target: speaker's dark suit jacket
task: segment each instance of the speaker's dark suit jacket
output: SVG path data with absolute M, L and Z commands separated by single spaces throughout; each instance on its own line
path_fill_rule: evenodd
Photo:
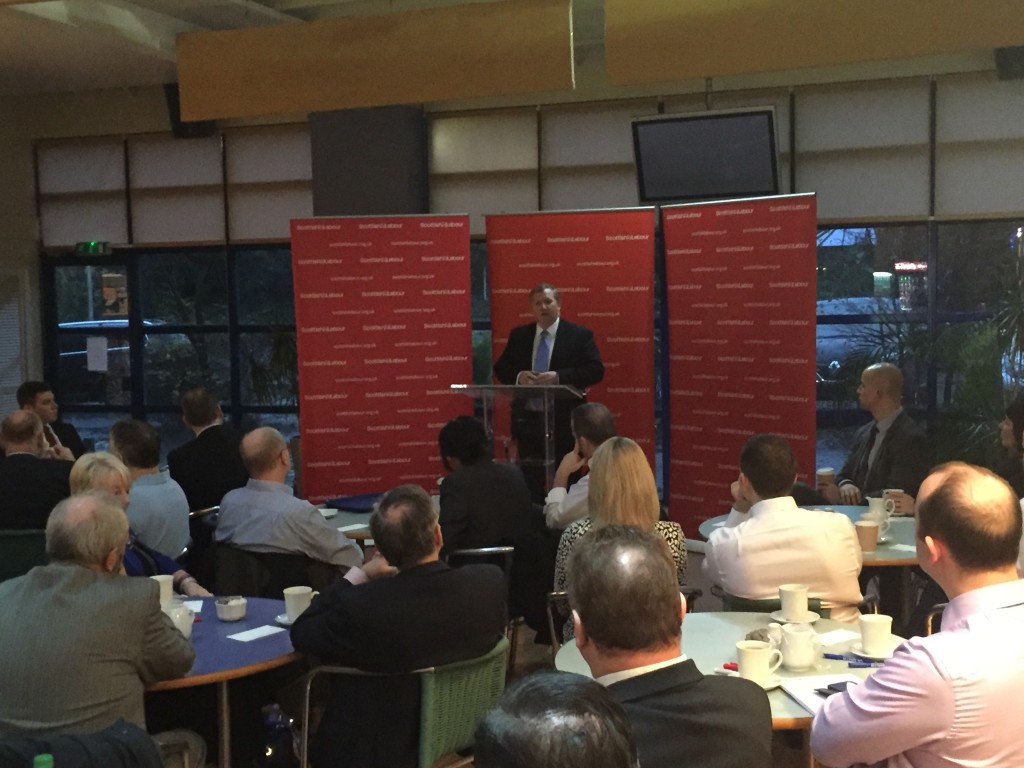
M 898 488 L 915 497 L 932 464 L 930 447 L 926 435 L 904 410 L 896 418 L 885 434 L 870 470 L 867 470 L 867 458 L 870 435 L 874 422 L 869 422 L 857 432 L 852 450 L 837 478 L 837 482 L 850 481 L 860 489 L 863 496 L 879 496 L 886 488 Z
M 57 459 L 44 459 L 22 452 L 0 459 L 0 528 L 21 529 L 44 529 L 49 514 L 57 503 L 70 495 L 69 476 L 73 462 Z
M 612 684 L 607 689 L 622 705 L 632 725 L 639 752 L 640 765 L 644 768 L 677 768 L 684 765 L 705 768 L 750 768 L 772 765 L 771 746 L 772 733 L 770 705 L 766 694 L 756 683 L 732 677 L 704 676 L 691 659 L 686 661 Z
M 244 486 L 248 481 L 248 474 L 241 462 L 239 447 L 242 435 L 227 425 L 214 425 L 204 430 L 194 439 L 169 452 L 167 458 L 170 475 L 184 490 L 191 511 L 219 505 L 224 495 L 231 490 Z
M 604 367 L 591 330 L 560 318 L 548 370 L 558 373 L 559 384 L 569 385 L 581 390 L 598 383 L 603 379 Z M 515 384 L 519 372 L 533 369 L 533 345 L 537 327 L 535 323 L 518 326 L 511 331 L 505 349 L 494 365 L 494 376 L 503 384 L 510 385 Z M 555 422 L 557 460 L 572 448 L 573 442 L 570 425 L 570 412 L 580 401 L 556 401 Z M 517 420 L 524 418 L 527 414 L 524 401 L 518 400 L 513 403 L 513 430 L 515 434 Z
M 505 627 L 505 587 L 502 572 L 493 565 L 471 565 L 455 569 L 436 561 L 408 569 L 391 578 L 381 578 L 356 587 L 343 580 L 330 591 L 321 594 L 291 627 L 293 647 L 327 662 L 381 672 L 402 672 L 481 656 L 495 646 Z M 352 677 L 333 679 L 328 706 L 313 744 L 314 767 L 344 766 L 348 768 L 414 768 L 417 763 L 419 727 L 419 679 L 413 675 L 392 678 Z

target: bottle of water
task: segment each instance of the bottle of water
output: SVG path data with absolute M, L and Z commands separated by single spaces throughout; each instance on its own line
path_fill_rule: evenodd
M 261 768 L 295 768 L 298 764 L 293 747 L 293 735 L 292 722 L 277 703 L 262 707 L 263 718 L 265 727 L 265 752 L 258 763 Z

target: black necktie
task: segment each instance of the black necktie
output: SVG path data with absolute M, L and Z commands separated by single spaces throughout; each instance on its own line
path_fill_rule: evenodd
M 857 481 L 857 485 L 863 494 L 866 490 L 866 478 L 869 471 L 870 465 L 869 461 L 871 452 L 875 444 L 878 434 L 877 424 L 873 424 L 861 463 L 861 470 L 858 474 Z

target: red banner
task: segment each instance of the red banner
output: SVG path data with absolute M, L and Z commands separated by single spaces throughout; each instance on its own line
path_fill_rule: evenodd
M 528 296 L 531 287 L 545 281 L 559 288 L 563 318 L 593 330 L 605 369 L 604 381 L 590 389 L 588 400 L 603 403 L 613 412 L 619 432 L 639 442 L 654 467 L 654 396 L 653 291 L 655 210 L 651 209 L 487 216 L 486 220 L 493 350 L 495 359 L 503 350 L 512 327 L 533 321 Z M 507 420 L 497 421 L 495 445 L 507 434 Z
M 738 477 L 738 456 L 743 443 L 753 434 L 772 432 L 787 438 L 796 454 L 803 479 L 814 472 L 816 437 L 815 331 L 816 297 L 816 202 L 813 194 L 675 206 L 662 208 L 668 298 L 670 402 L 670 515 L 693 537 L 701 521 L 727 511 L 732 502 L 728 485 Z
M 293 270 L 297 335 L 304 495 L 312 500 L 383 491 L 402 483 L 418 483 L 432 493 L 441 470 L 437 445 L 438 430 L 452 417 L 473 411 L 471 401 L 449 391 L 450 384 L 472 381 L 469 228 L 467 216 L 407 216 L 399 217 L 299 219 L 291 222 Z

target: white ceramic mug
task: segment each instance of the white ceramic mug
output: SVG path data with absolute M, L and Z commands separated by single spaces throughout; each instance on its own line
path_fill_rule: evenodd
M 861 643 L 861 648 L 864 653 L 873 656 L 887 656 L 892 649 L 891 626 L 893 617 L 880 614 L 865 614 L 860 617 Z
M 173 575 L 157 575 L 149 577 L 158 583 L 160 592 L 160 603 L 161 607 L 169 606 L 173 601 L 174 597 L 173 586 Z
M 316 594 L 311 587 L 305 586 L 296 586 L 283 589 L 287 619 L 293 623 L 311 604 L 312 597 Z
M 861 519 L 855 523 L 855 527 L 857 535 L 862 551 L 867 552 L 874 552 L 877 547 L 880 527 L 877 521 Z
M 808 586 L 804 584 L 781 584 L 778 591 L 781 603 L 781 611 L 783 618 L 789 621 L 806 621 L 808 617 Z
M 809 669 L 814 666 L 821 650 L 822 645 L 818 635 L 809 624 L 788 624 L 782 627 L 781 649 L 783 666 L 788 670 L 797 671 Z
M 736 644 L 739 676 L 763 686 L 768 682 L 769 678 L 778 668 L 782 662 L 782 653 L 768 642 L 743 640 Z

